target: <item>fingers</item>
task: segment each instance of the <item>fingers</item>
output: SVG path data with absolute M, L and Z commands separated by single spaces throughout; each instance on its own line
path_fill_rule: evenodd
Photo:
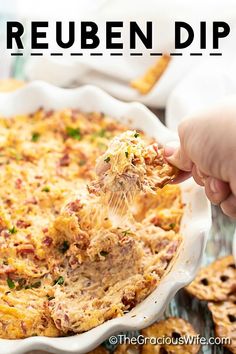
M 225 214 L 232 218 L 236 218 L 236 197 L 232 194 L 230 194 L 228 198 L 221 203 L 220 206 L 222 210 L 224 213 Z
M 207 177 L 205 180 L 205 191 L 208 198 L 212 203 L 213 204 L 217 205 L 222 203 L 223 201 L 227 199 L 231 192 L 230 188 L 228 184 L 229 183 L 224 182 L 212 177 Z
M 183 171 L 190 172 L 192 169 L 192 162 L 181 147 L 177 147 L 175 142 L 170 142 L 172 143 L 169 143 L 165 146 L 164 151 L 165 157 L 168 162 Z
M 171 164 L 179 168 L 179 171 L 177 177 L 170 183 L 177 184 L 175 183 L 180 183 L 191 177 L 191 164 L 192 166 L 191 160 L 189 164 L 189 159 L 183 155 L 180 151 L 179 143 L 176 141 L 175 141 L 168 143 L 164 148 L 164 155 L 167 161 Z
M 206 195 L 212 204 L 219 205 L 224 213 L 230 217 L 236 218 L 236 197 L 232 193 L 229 183 L 225 182 L 213 177 L 210 177 L 201 172 L 196 165 L 192 163 L 192 162 L 185 153 L 183 149 L 179 146 L 176 147 L 176 142 L 168 144 L 164 149 L 164 152 L 166 160 L 173 165 L 180 169 L 178 176 L 171 183 L 178 183 L 182 182 L 188 178 L 192 175 L 197 184 L 205 187 L 205 191 Z
M 203 175 L 199 170 L 196 165 L 193 165 L 192 171 L 192 175 L 196 183 L 200 185 L 200 186 L 204 186 L 204 184 L 205 178 L 208 176 Z

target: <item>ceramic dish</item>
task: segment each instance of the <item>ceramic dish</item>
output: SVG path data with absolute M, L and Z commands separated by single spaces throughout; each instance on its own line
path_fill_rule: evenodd
M 22 354 L 32 350 L 40 349 L 55 353 L 74 353 L 78 354 L 87 352 L 95 347 L 111 335 L 123 330 L 134 330 L 144 328 L 160 318 L 166 307 L 177 291 L 190 282 L 194 277 L 201 261 L 208 233 L 211 223 L 211 215 L 210 206 L 202 189 L 190 180 L 181 185 L 184 203 L 186 203 L 185 211 L 181 226 L 181 232 L 184 239 L 178 255 L 170 271 L 161 281 L 159 286 L 141 303 L 130 312 L 122 317 L 110 320 L 95 328 L 79 335 L 57 338 L 35 337 L 19 340 L 6 340 L 0 339 L 0 354 Z M 101 111 L 127 124 L 133 128 L 140 128 L 148 135 L 154 137 L 161 143 L 165 143 L 176 138 L 175 134 L 169 130 L 144 106 L 138 103 L 125 103 L 113 98 L 98 88 L 91 86 L 86 86 L 76 89 L 61 89 L 42 82 L 33 82 L 18 91 L 0 95 L 0 114 L 7 117 L 12 115 L 30 113 L 42 106 L 47 109 L 78 108 L 84 111 Z

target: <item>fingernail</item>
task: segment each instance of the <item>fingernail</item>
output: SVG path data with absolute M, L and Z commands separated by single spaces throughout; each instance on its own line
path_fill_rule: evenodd
M 206 176 L 202 173 L 198 167 L 197 165 L 196 167 L 196 171 L 198 175 L 201 179 L 204 179 Z
M 212 178 L 209 185 L 212 192 L 215 193 L 219 192 L 219 184 L 217 180 L 213 178 Z
M 202 172 L 196 165 L 196 171 L 198 175 L 201 179 L 204 184 L 207 177 L 203 172 L 202 174 Z
M 178 141 L 173 141 L 169 142 L 165 145 L 164 150 L 164 155 L 165 157 L 169 157 L 173 155 L 174 151 L 175 152 L 179 145 Z

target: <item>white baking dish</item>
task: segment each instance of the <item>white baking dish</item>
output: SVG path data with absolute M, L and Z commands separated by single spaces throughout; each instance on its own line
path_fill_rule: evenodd
M 159 319 L 169 302 L 178 290 L 186 285 L 193 279 L 200 264 L 211 222 L 211 216 L 210 205 L 206 198 L 202 188 L 196 185 L 192 179 L 181 185 L 184 201 L 186 205 L 185 212 L 181 227 L 181 232 L 184 237 L 182 247 L 171 270 L 162 280 L 157 289 L 129 313 L 122 317 L 111 320 L 85 333 L 73 336 L 60 338 L 35 337 L 19 340 L 0 340 L 0 354 L 20 354 L 37 349 L 46 350 L 53 353 L 84 353 L 94 348 L 111 335 L 122 330 L 131 330 L 144 328 Z M 175 134 L 162 125 L 160 121 L 144 106 L 138 103 L 125 103 L 115 99 L 96 87 L 86 86 L 76 89 L 63 89 L 41 82 L 32 82 L 25 87 L 13 93 L 0 94 L 0 114 L 6 116 L 33 112 L 42 105 L 45 109 L 78 108 L 84 111 L 101 111 L 112 116 L 116 119 L 128 124 L 134 128 L 140 128 L 147 134 L 157 139 L 160 143 L 164 143 L 175 138 Z

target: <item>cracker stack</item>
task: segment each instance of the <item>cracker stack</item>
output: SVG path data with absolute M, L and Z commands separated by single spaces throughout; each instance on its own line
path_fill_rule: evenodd
M 208 307 L 211 312 L 215 326 L 215 333 L 217 337 L 224 338 L 230 338 L 230 344 L 224 344 L 233 354 L 236 354 L 236 268 L 233 257 L 230 255 L 217 260 L 208 266 L 201 269 L 195 279 L 190 285 L 186 287 L 186 291 L 200 300 L 208 301 Z

